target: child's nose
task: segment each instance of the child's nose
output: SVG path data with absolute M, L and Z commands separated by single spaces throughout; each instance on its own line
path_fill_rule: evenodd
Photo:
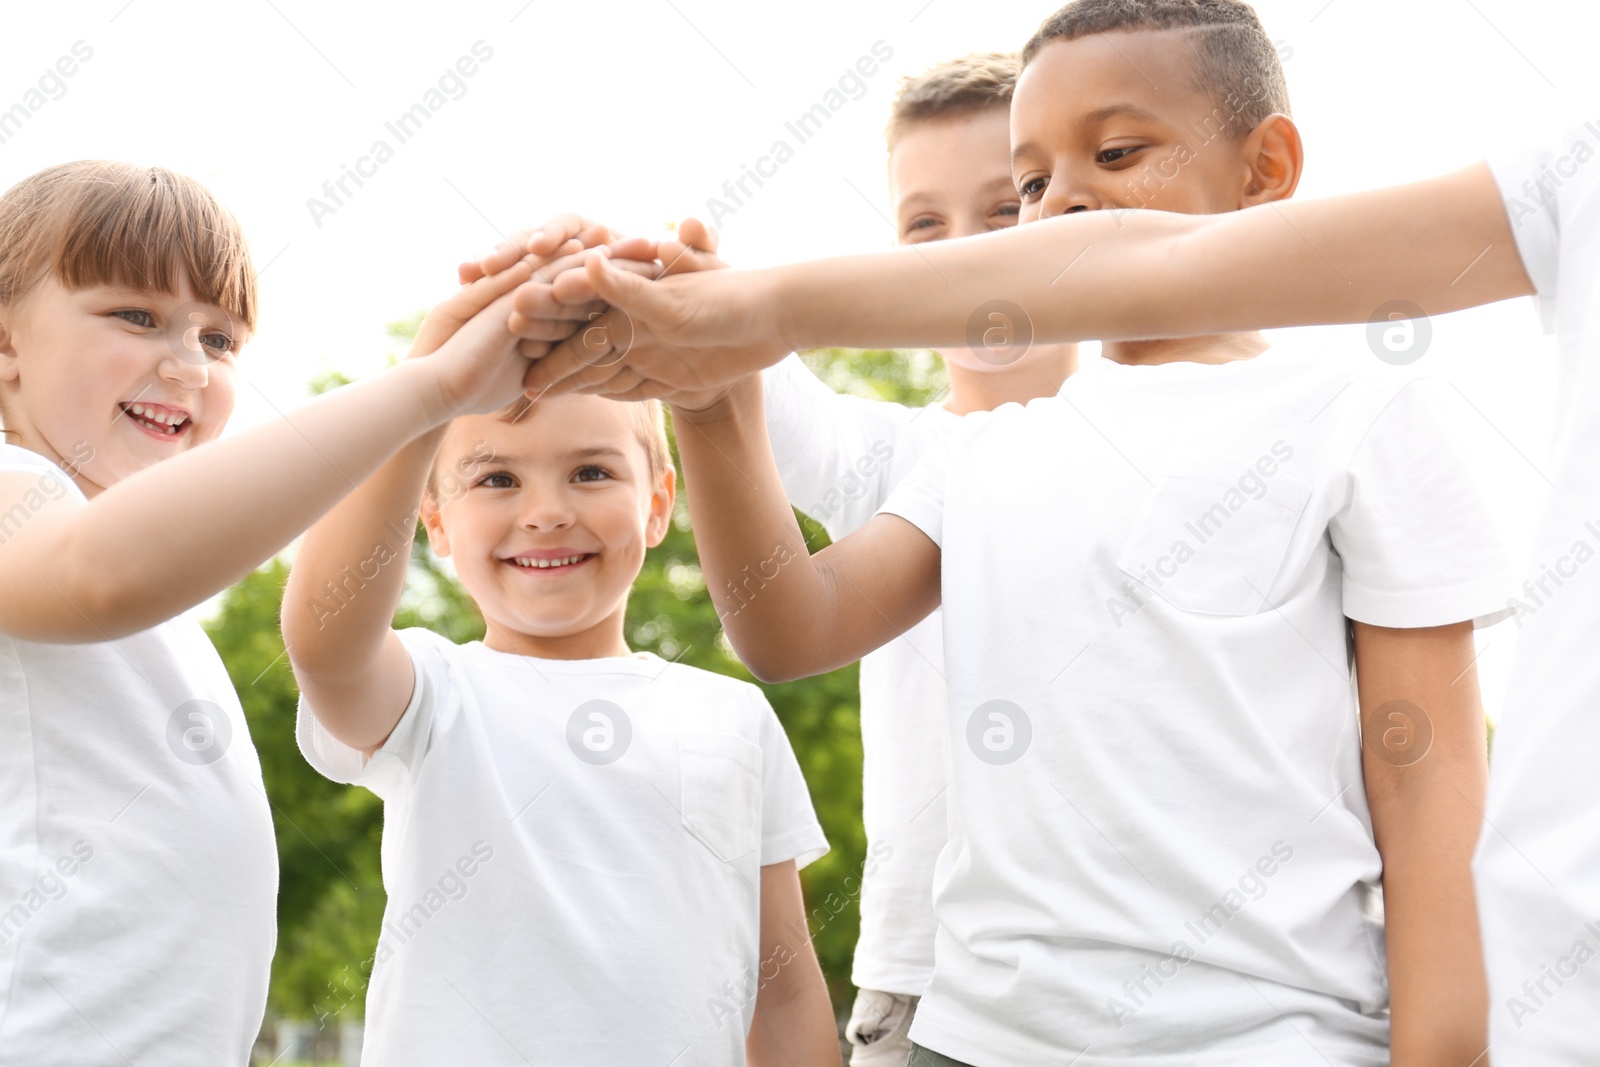
M 171 353 L 161 361 L 158 371 L 161 377 L 184 388 L 195 389 L 204 389 L 209 382 L 209 362 L 204 352 L 186 354 Z
M 565 528 L 573 524 L 574 512 L 564 494 L 556 492 L 537 492 L 529 495 L 520 517 L 521 524 L 527 528 L 546 531 Z
M 1041 218 L 1047 218 L 1078 211 L 1097 210 L 1102 206 L 1101 199 L 1094 190 L 1086 185 L 1067 179 L 1057 181 L 1052 181 L 1046 190 L 1042 202 Z

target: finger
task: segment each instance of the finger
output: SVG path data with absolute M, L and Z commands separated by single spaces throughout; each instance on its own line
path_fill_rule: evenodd
M 524 259 L 535 266 L 535 277 L 542 281 L 549 283 L 562 273 L 577 270 L 581 271 L 587 258 L 584 251 L 575 239 L 562 246 L 555 255 L 547 257 L 528 256 Z
M 643 237 L 630 237 L 608 243 L 607 248 L 613 259 L 652 261 L 658 257 L 657 242 Z
M 463 286 L 444 301 L 441 306 L 445 313 L 464 322 L 496 300 L 531 279 L 531 268 L 523 262 L 514 262 L 508 268 Z
M 535 280 L 521 288 L 516 294 L 513 304 L 514 317 L 519 316 L 524 320 L 587 321 L 595 311 L 604 311 L 605 305 L 596 299 L 580 303 L 560 299 L 553 286 Z
M 627 367 L 622 367 L 610 378 L 602 382 L 582 386 L 573 391 L 583 394 L 613 396 L 637 388 L 644 379 L 637 371 Z
M 516 232 L 495 246 L 488 252 L 467 263 L 463 263 L 458 270 L 464 285 L 481 277 L 498 273 L 504 270 L 526 254 L 526 244 L 533 231 L 525 229 Z M 472 267 L 476 267 L 476 277 L 466 277 Z
M 425 317 L 410 349 L 408 358 L 424 356 L 434 351 L 471 319 L 499 298 L 506 297 L 509 312 L 509 294 L 531 276 L 531 269 L 519 262 L 507 270 L 462 286 L 428 313 Z
M 633 343 L 631 322 L 624 313 L 614 309 L 588 322 L 570 337 L 554 345 L 548 354 L 533 364 L 525 379 L 525 387 L 531 391 L 555 390 L 565 392 L 606 381 L 621 369 L 621 360 Z
M 652 322 L 669 318 L 673 299 L 666 294 L 663 288 L 633 273 L 619 268 L 603 255 L 592 252 L 586 266 L 587 277 L 599 299 L 622 311 L 634 322 Z
M 710 270 L 725 269 L 727 265 L 714 255 L 678 241 L 661 242 L 662 276 Z
M 522 258 L 534 268 L 535 277 L 548 282 L 563 269 L 570 269 L 581 263 L 584 248 L 578 239 L 574 238 L 557 247 L 547 255 L 527 254 Z
M 531 234 L 526 244 L 526 251 L 538 255 L 547 255 L 574 238 L 579 240 L 583 247 L 593 247 L 611 240 L 613 235 L 607 227 L 574 213 L 563 213 L 549 220 Z
M 538 341 L 523 339 L 517 343 L 517 353 L 523 357 L 532 360 L 537 360 L 542 358 L 550 351 L 553 346 L 551 342 Z
M 508 318 L 507 325 L 508 332 L 521 339 L 537 341 L 556 342 L 565 340 L 589 321 L 588 317 L 574 320 L 568 319 L 531 318 L 514 311 Z M 592 313 L 597 315 L 602 313 L 598 310 Z
M 580 305 L 586 307 L 603 306 L 604 302 L 600 300 L 598 294 L 585 269 L 573 269 L 563 273 L 552 282 L 552 295 L 555 300 L 565 305 Z M 654 260 L 644 261 L 622 259 L 610 261 L 617 269 L 652 280 L 658 276 L 661 268 Z
M 676 231 L 679 241 L 707 253 L 716 254 L 719 247 L 720 237 L 715 228 L 694 217 L 689 217 L 680 222 Z
M 650 400 L 662 400 L 666 399 L 665 391 L 660 384 L 652 380 L 644 379 L 637 385 L 627 391 L 605 394 L 614 400 L 628 402 L 640 402 Z

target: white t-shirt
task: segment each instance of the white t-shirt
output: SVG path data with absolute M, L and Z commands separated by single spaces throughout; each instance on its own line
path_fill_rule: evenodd
M 951 837 L 936 874 L 937 963 L 910 1037 L 955 1059 L 989 1064 L 1312 1066 L 1388 1064 L 1386 971 L 1379 894 L 1381 868 L 1364 791 L 1345 617 L 1387 627 L 1422 627 L 1503 617 L 1508 575 L 1475 483 L 1440 430 L 1428 388 L 1339 358 L 1272 349 L 1252 361 L 1131 366 L 1099 361 L 1070 378 L 1057 396 L 977 415 L 901 485 L 883 510 L 907 518 L 941 546 L 952 758 Z
M 370 761 L 330 737 L 302 701 L 297 729 L 302 751 L 315 768 L 335 780 L 365 785 L 386 802 L 381 862 L 388 899 L 368 996 L 364 1065 L 435 1067 L 440 1064 L 741 1064 L 758 984 L 787 960 L 759 958 L 760 867 L 793 859 L 803 866 L 827 850 L 795 757 L 771 708 L 754 685 L 649 656 L 558 662 L 497 652 L 475 642 L 459 646 L 423 628 L 400 633 L 417 672 L 415 694 L 392 735 Z
M 858 987 L 911 995 L 921 994 L 932 971 L 936 920 L 931 899 L 935 861 L 948 838 L 945 792 L 947 787 L 946 694 L 940 612 L 935 612 L 895 640 L 862 658 L 860 670 L 864 822 L 868 848 L 860 882 L 860 932 L 851 979 Z M 936 403 L 917 408 L 835 393 L 812 373 L 796 355 L 763 372 L 766 422 L 787 498 L 837 540 L 865 524 L 917 463 L 925 449 L 960 425 L 960 418 Z
M 1600 1045 L 1600 735 L 1600 564 L 1600 412 L 1595 305 L 1600 276 L 1600 125 L 1592 122 L 1554 137 L 1538 148 L 1492 161 L 1523 262 L 1536 287 L 1546 328 L 1557 333 L 1561 383 L 1556 435 L 1556 488 L 1536 541 L 1537 551 L 1516 597 L 1519 642 L 1510 688 L 1495 736 L 1486 819 L 1475 862 L 1491 997 L 1491 1042 L 1496 1063 L 1593 1063 Z
M 192 617 L 180 617 L 122 639 L 96 644 L 44 644 L 0 636 L 0 1063 L 8 1067 L 97 1067 L 109 1063 L 154 1067 L 207 1067 L 245 1063 L 262 1023 L 276 929 L 277 860 L 271 817 L 259 764 L 235 690 L 213 645 Z M 0 471 L 37 475 L 38 486 L 0 520 L 0 537 L 9 537 L 49 500 L 84 497 L 67 476 L 41 456 L 14 446 L 0 445 Z

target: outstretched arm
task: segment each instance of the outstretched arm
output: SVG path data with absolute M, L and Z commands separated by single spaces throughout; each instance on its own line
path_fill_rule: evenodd
M 375 378 L 321 397 L 277 420 L 164 461 L 109 488 L 87 504 L 63 498 L 30 510 L 28 520 L 0 533 L 0 633 L 35 641 L 94 642 L 125 636 L 170 619 L 234 583 L 289 542 L 405 442 L 463 412 L 492 409 L 514 399 L 526 367 L 502 321 L 486 319 L 451 340 L 431 359 L 407 362 Z M 10 472 L 0 477 L 0 516 L 37 494 L 37 477 Z M 506 294 L 531 273 L 520 263 L 504 274 L 478 284 Z
M 897 516 L 879 515 L 858 531 L 811 557 L 783 491 L 764 428 L 760 378 L 755 376 L 740 380 L 724 398 L 701 410 L 673 409 L 694 531 L 708 589 L 731 641 L 750 670 L 765 681 L 779 681 L 821 673 L 849 663 L 898 636 L 933 610 L 939 602 L 939 549 L 923 532 Z
M 390 625 L 403 591 L 423 487 L 446 426 L 440 425 L 413 439 L 310 529 L 297 554 L 282 601 L 281 625 L 296 680 L 319 721 L 338 740 L 369 755 L 386 741 L 411 698 L 415 674 L 408 654 Z M 426 316 L 408 360 L 427 356 L 477 317 L 504 330 L 493 318 L 509 311 L 509 297 L 485 310 L 508 285 L 503 275 L 495 275 L 464 286 Z M 511 278 L 526 277 L 527 270 L 519 268 Z
M 788 351 L 828 345 L 872 347 L 966 344 L 969 323 L 993 300 L 1009 302 L 1025 315 L 1038 342 L 1185 336 L 1264 328 L 1366 321 L 1391 301 L 1407 301 L 1429 316 L 1532 293 L 1493 174 L 1481 164 L 1430 181 L 1322 200 L 1267 204 L 1219 216 L 1112 210 L 1066 215 L 994 233 L 874 254 L 815 261 L 763 270 L 690 273 L 648 282 L 590 261 L 589 280 L 618 319 L 626 314 L 632 346 L 614 363 L 560 343 L 529 372 L 531 389 L 592 387 L 623 367 L 666 388 L 708 388 L 771 364 Z

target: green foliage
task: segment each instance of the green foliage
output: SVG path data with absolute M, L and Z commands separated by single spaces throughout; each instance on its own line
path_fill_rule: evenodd
M 385 899 L 380 874 L 381 802 L 369 792 L 324 780 L 300 755 L 293 735 L 297 693 L 279 633 L 279 609 L 289 565 L 278 559 L 229 590 L 208 629 L 238 690 L 258 749 L 273 813 L 280 857 L 279 936 L 269 995 L 269 1011 L 277 1016 L 334 1022 L 361 1017 Z M 802 873 L 816 949 L 837 1007 L 849 1007 L 851 958 L 858 930 L 858 901 L 845 884 L 858 885 L 866 847 L 861 821 L 861 756 L 857 668 L 853 666 L 790 684 L 762 686 L 792 742 L 832 850 Z M 753 681 L 726 641 L 701 575 L 683 494 L 664 542 L 650 553 L 630 599 L 625 627 L 631 646 L 679 662 Z M 943 390 L 942 368 L 931 354 L 827 350 L 807 354 L 808 363 L 833 386 L 888 400 L 923 404 Z M 451 572 L 430 550 L 419 528 L 397 626 L 427 626 L 459 642 L 482 637 L 483 621 Z M 390 336 L 405 342 L 414 334 L 419 317 L 391 325 Z M 330 371 L 313 384 L 317 393 L 344 384 L 349 379 Z M 813 551 L 827 543 L 821 528 L 803 519 Z

